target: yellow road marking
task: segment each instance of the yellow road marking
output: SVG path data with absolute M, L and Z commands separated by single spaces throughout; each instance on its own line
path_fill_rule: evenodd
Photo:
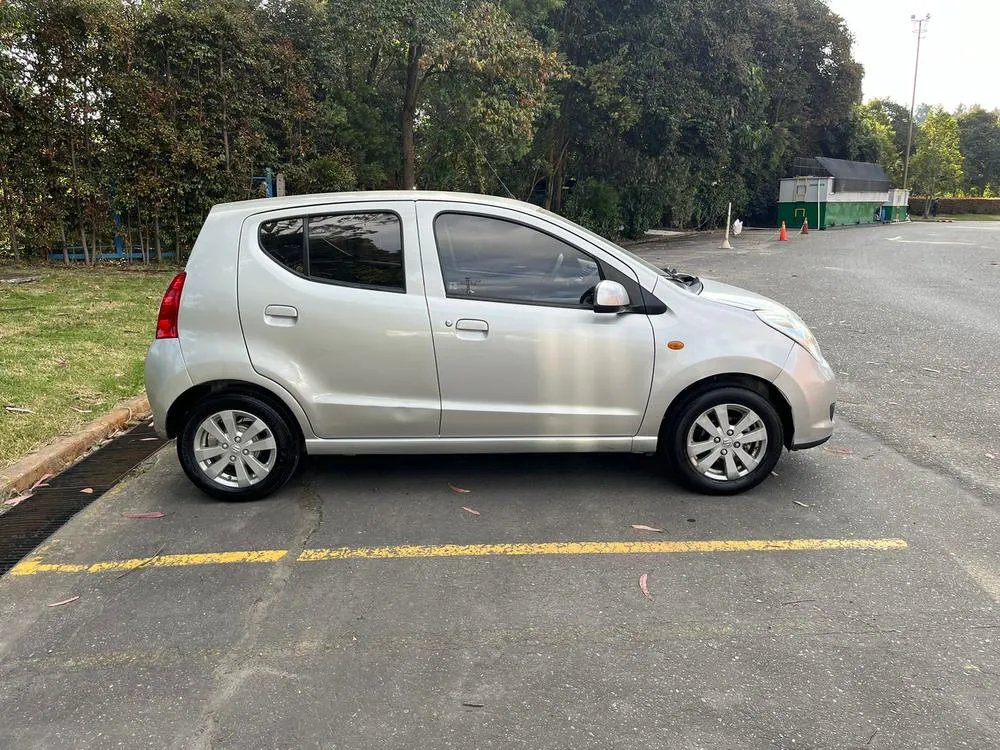
M 296 562 L 306 562 L 353 559 L 385 559 L 547 555 L 698 553 L 849 550 L 868 550 L 883 551 L 904 549 L 908 546 L 905 540 L 893 538 L 870 539 L 814 539 L 602 542 L 567 542 L 512 544 L 444 545 L 410 545 L 354 548 L 306 549 L 296 558 Z M 20 563 L 10 570 L 10 576 L 28 576 L 43 573 L 99 573 L 129 571 L 140 567 L 160 568 L 247 563 L 274 563 L 286 557 L 289 550 L 260 550 L 168 555 L 84 564 L 46 563 L 37 556 Z
M 229 552 L 163 555 L 154 557 L 98 562 L 90 565 L 72 564 L 57 564 L 43 563 L 37 558 L 23 561 L 9 571 L 11 576 L 22 576 L 53 572 L 58 573 L 90 573 L 121 572 L 143 567 L 184 567 L 217 564 L 254 563 L 271 563 L 279 561 L 288 554 L 288 550 L 261 550 L 259 551 L 233 551 Z
M 346 559 L 383 559 L 406 558 L 545 555 L 622 554 L 651 554 L 705 552 L 837 550 L 854 549 L 885 550 L 905 548 L 907 544 L 903 539 L 795 539 L 791 540 L 753 540 L 613 542 L 565 542 L 561 543 L 401 546 L 319 549 L 306 549 L 299 555 L 298 561 L 312 561 Z

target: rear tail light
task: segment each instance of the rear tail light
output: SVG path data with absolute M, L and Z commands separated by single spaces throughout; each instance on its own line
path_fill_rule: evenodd
M 158 315 L 156 334 L 157 339 L 178 338 L 178 317 L 181 295 L 187 272 L 182 271 L 176 275 L 169 285 L 163 297 Z

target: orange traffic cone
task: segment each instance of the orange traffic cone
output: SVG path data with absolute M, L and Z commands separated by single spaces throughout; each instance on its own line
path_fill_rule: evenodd
M 779 237 L 779 241 L 787 241 L 787 237 L 786 226 L 785 221 L 782 221 Z
M 809 234 L 808 218 L 805 218 L 801 229 L 801 234 Z

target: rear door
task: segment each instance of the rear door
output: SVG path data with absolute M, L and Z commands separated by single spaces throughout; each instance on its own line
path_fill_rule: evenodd
M 251 362 L 256 371 L 287 389 L 302 406 L 319 438 L 437 437 L 440 418 L 440 396 L 421 273 L 414 203 L 408 200 L 319 206 L 255 215 L 243 223 L 238 284 L 240 319 Z
M 637 433 L 649 398 L 653 370 L 654 342 L 651 322 L 645 314 L 595 314 L 587 294 L 601 278 L 628 279 L 637 287 L 637 278 L 627 266 L 585 240 L 539 218 L 507 208 L 422 201 L 417 204 L 427 298 L 436 351 L 442 402 L 441 437 L 631 437 Z

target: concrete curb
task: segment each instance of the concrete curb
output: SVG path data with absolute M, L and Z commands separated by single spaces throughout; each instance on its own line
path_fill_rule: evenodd
M 96 444 L 130 423 L 146 416 L 151 412 L 146 396 L 140 396 L 125 402 L 113 410 L 86 425 L 73 435 L 61 437 L 18 461 L 0 473 L 0 499 L 24 491 L 46 474 L 56 474 L 87 452 Z

